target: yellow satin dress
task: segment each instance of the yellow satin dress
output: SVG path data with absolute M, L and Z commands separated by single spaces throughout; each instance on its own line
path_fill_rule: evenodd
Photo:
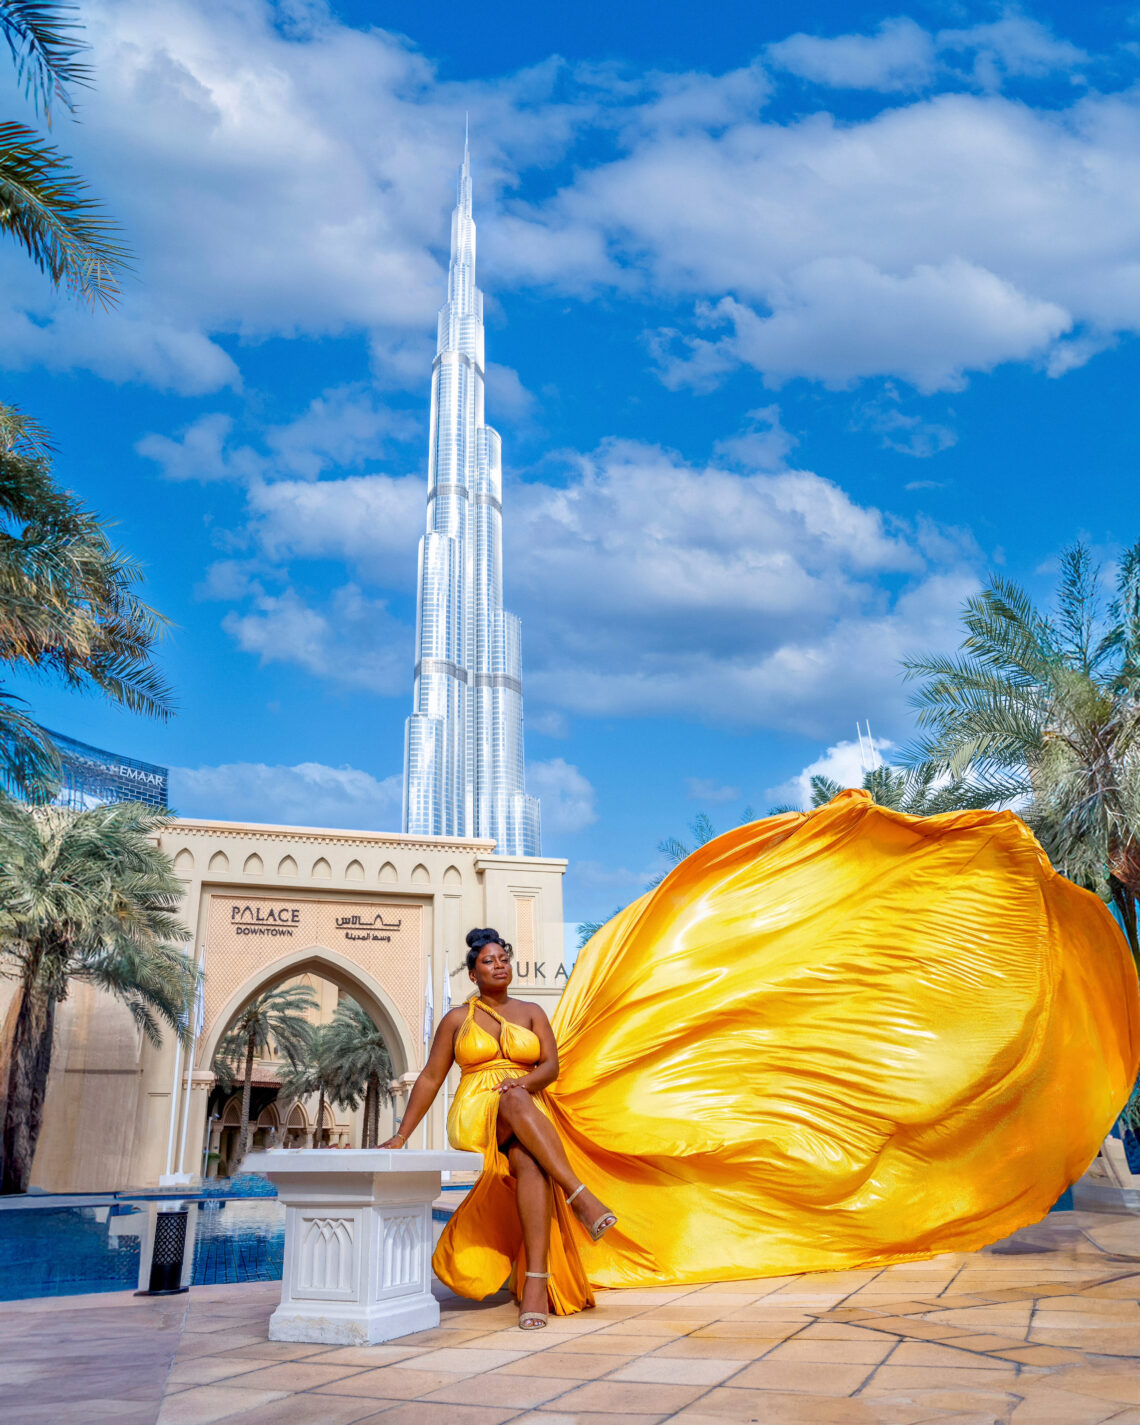
M 876 806 L 864 792 L 849 791 L 809 814 L 791 813 L 739 828 L 707 844 L 600 931 L 582 952 L 552 1020 L 560 1053 L 560 1076 L 543 1098 L 575 1170 L 619 1216 L 619 1224 L 595 1245 L 574 1220 L 557 1234 L 563 1257 L 579 1260 L 593 1288 L 689 1283 L 891 1263 L 981 1247 L 1039 1219 L 1086 1169 L 1128 1097 L 1140 1057 L 1137 979 L 1126 941 L 1102 901 L 1056 874 L 1026 825 L 1011 813 L 969 812 L 917 819 Z M 451 1221 L 446 1254 L 469 1263 L 464 1289 L 485 1296 L 506 1278 L 516 1226 L 504 1221 L 506 1199 L 476 1190 Z M 479 1244 L 493 1239 L 499 1251 L 479 1258 Z
M 468 1000 L 467 1015 L 454 1039 L 454 1054 L 462 1075 L 446 1121 L 449 1141 L 454 1148 L 483 1154 L 484 1170 L 443 1231 L 432 1261 L 436 1275 L 457 1294 L 480 1299 L 499 1290 L 508 1279 L 519 1297 L 526 1265 L 510 1167 L 497 1142 L 497 1120 L 500 1097 L 495 1088 L 505 1079 L 525 1076 L 541 1058 L 540 1042 L 533 1032 L 504 1018 L 475 996 Z M 583 1239 L 589 1240 L 566 1205 L 563 1193 L 555 1187 L 549 1259 L 549 1299 L 556 1314 L 568 1314 L 595 1304 L 576 1245 L 574 1227 Z M 497 1038 L 474 1019 L 476 1006 L 498 1023 Z M 550 1118 L 552 1109 L 545 1091 L 531 1095 L 537 1107 Z

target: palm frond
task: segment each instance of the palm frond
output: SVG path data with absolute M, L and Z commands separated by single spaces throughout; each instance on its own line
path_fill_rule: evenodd
M 93 73 L 88 66 L 77 61 L 77 56 L 88 48 L 78 37 L 82 25 L 67 17 L 78 9 L 75 5 L 44 0 L 0 0 L 0 33 L 7 42 L 18 77 L 26 93 L 50 122 L 52 104 L 56 100 L 72 111 L 75 107 L 67 91 L 67 85 L 90 86 Z
M 667 837 L 658 843 L 657 849 L 659 853 L 667 858 L 672 865 L 679 865 L 690 853 L 690 849 L 674 837 Z
M 833 779 L 821 774 L 811 776 L 810 783 L 811 794 L 810 801 L 812 808 L 821 807 L 831 800 L 843 790 L 841 784 Z
M 137 562 L 113 547 L 99 519 L 54 479 L 45 431 L 13 407 L 0 405 L 0 662 L 19 663 L 41 676 L 54 677 L 79 691 L 95 689 L 129 709 L 165 719 L 172 713 L 172 692 L 152 661 L 153 649 L 165 623 L 137 594 L 142 572 Z
M 1079 542 L 1063 552 L 1057 600 L 1056 628 L 1060 636 L 1060 650 L 1068 665 L 1077 668 L 1090 675 L 1096 671 L 1097 629 L 1101 620 L 1100 571 L 1086 546 Z
M 390 1084 L 394 1073 L 391 1057 L 382 1032 L 367 1013 L 355 1000 L 345 997 L 340 1000 L 323 1036 L 323 1051 L 337 1066 L 338 1091 L 363 1100 L 370 1080 L 377 1086 L 380 1096 L 387 1101 L 391 1098 Z
M 23 457 L 30 460 L 47 460 L 53 448 L 48 430 L 40 422 L 17 406 L 0 404 L 0 452 Z
M 1120 653 L 1121 666 L 1117 681 L 1118 688 L 1134 697 L 1140 696 L 1140 540 L 1125 552 L 1118 566 L 1116 592 L 1110 608 L 1111 626 L 1105 642 Z
M 33 802 L 49 801 L 58 793 L 61 768 L 57 750 L 49 735 L 23 709 L 24 701 L 0 688 L 0 790 Z
M 112 307 L 120 294 L 119 276 L 130 268 L 129 251 L 117 240 L 118 226 L 87 193 L 87 185 L 74 171 L 65 155 L 33 130 L 13 121 L 0 122 L 0 230 L 9 233 L 56 286 L 63 286 L 80 299 Z

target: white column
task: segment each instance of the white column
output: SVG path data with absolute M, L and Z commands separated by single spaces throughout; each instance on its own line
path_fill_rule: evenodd
M 248 1156 L 242 1171 L 262 1173 L 273 1182 L 287 1211 L 281 1302 L 269 1323 L 269 1339 L 337 1345 L 369 1345 L 438 1326 L 440 1309 L 431 1291 L 432 1203 L 440 1191 L 442 1170 L 477 1171 L 483 1163 L 478 1153 L 428 1152 L 406 1150 L 346 1150 L 335 1153 L 307 1150 L 255 1152 Z

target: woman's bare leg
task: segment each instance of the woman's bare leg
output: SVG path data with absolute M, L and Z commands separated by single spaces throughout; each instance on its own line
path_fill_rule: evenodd
M 551 1184 L 535 1159 L 517 1140 L 508 1151 L 510 1170 L 517 1183 L 516 1198 L 525 1249 L 527 1271 L 544 1272 L 548 1270 L 549 1237 L 552 1214 Z M 547 1311 L 547 1281 L 524 1277 L 519 1283 L 522 1310 Z
M 554 1126 L 534 1104 L 526 1090 L 515 1090 L 501 1096 L 498 1114 L 501 1136 L 513 1135 L 532 1156 L 544 1173 L 568 1195 L 576 1189 L 579 1184 Z M 597 1220 L 605 1207 L 588 1188 L 577 1196 L 571 1206 L 583 1222 L 589 1223 Z

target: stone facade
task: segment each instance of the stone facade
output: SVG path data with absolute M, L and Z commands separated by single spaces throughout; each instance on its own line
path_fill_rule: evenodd
M 195 957 L 205 971 L 205 1017 L 188 1086 L 184 1063 L 177 1067 L 171 1035 L 157 1051 L 141 1041 L 127 1012 L 98 991 L 79 985 L 60 1009 L 42 1134 L 33 1173 L 34 1186 L 59 1191 L 154 1185 L 165 1170 L 173 1143 L 174 1167 L 198 1173 L 205 1145 L 212 1054 L 231 1019 L 256 993 L 309 974 L 331 982 L 361 1003 L 383 1030 L 398 1074 L 407 1085 L 424 1062 L 425 995 L 430 976 L 436 1024 L 448 1001 L 459 1004 L 472 990 L 464 965 L 466 930 L 491 924 L 516 945 L 516 993 L 552 1011 L 566 978 L 563 960 L 562 859 L 495 857 L 493 842 L 179 819 L 161 839 L 187 889 L 183 911 Z M 445 1095 L 441 1095 L 416 1137 L 416 1147 L 443 1148 Z M 176 1071 L 179 1092 L 171 1114 Z

